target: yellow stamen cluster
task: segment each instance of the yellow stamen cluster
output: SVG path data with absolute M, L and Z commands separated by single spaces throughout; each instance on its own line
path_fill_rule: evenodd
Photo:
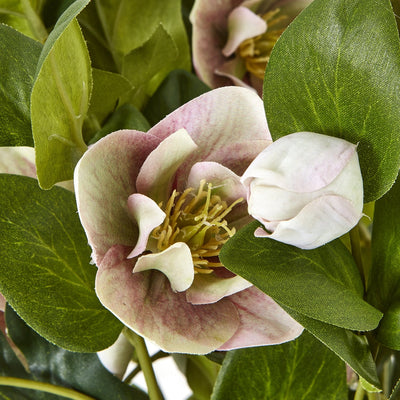
M 269 29 L 287 18 L 287 16 L 283 15 L 275 17 L 280 11 L 279 7 L 261 16 L 267 23 L 267 31 L 264 33 L 255 37 L 244 40 L 239 46 L 238 51 L 239 56 L 244 59 L 247 71 L 261 79 L 263 79 L 266 66 L 269 60 L 271 52 L 276 42 L 284 31 L 284 29 Z
M 218 256 L 223 244 L 235 233 L 235 228 L 228 228 L 228 222 L 224 219 L 234 206 L 243 201 L 242 197 L 229 205 L 217 195 L 212 193 L 212 185 L 202 180 L 196 195 L 193 188 L 186 189 L 183 193 L 179 193 L 174 190 L 166 204 L 164 210 L 166 217 L 163 223 L 152 231 L 151 237 L 157 240 L 157 251 L 163 251 L 175 242 L 184 242 L 190 247 L 194 265 L 195 273 L 211 273 L 214 267 L 220 267 L 224 266 L 219 262 Z M 162 203 L 159 207 L 163 208 Z

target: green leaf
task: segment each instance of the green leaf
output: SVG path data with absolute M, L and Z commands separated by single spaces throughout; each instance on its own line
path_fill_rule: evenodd
M 29 325 L 48 340 L 69 350 L 94 352 L 109 346 L 115 341 L 122 328 L 121 324 L 101 305 L 94 291 L 96 268 L 90 264 L 90 250 L 77 213 L 74 194 L 57 186 L 50 191 L 43 191 L 39 188 L 35 179 L 19 176 L 1 174 L 0 179 L 0 236 L 2 240 L 0 251 L 0 290 L 10 304 Z
M 0 146 L 33 146 L 33 141 L 30 118 L 30 97 L 37 63 L 42 48 L 41 44 L 29 38 L 9 27 L 5 25 L 0 25 L 0 74 L 1 78 L 0 85 Z
M 399 101 L 400 71 L 400 49 L 398 31 L 389 0 L 314 0 L 286 30 L 276 44 L 266 70 L 263 95 L 268 123 L 274 139 L 297 131 L 310 131 L 343 138 L 352 143 L 358 143 L 358 151 L 364 182 L 365 202 L 369 202 L 382 196 L 393 184 L 400 166 L 400 105 Z
M 284 309 L 303 326 L 303 327 L 324 344 L 351 367 L 354 371 L 374 388 L 374 390 L 380 390 L 381 386 L 377 373 L 376 368 L 370 349 L 368 342 L 365 336 L 357 334 L 348 330 L 341 328 L 313 319 L 309 318 L 286 307 Z
M 45 44 L 39 60 L 37 74 L 31 97 L 31 112 L 32 128 L 35 146 L 37 172 L 40 185 L 44 188 L 49 188 L 54 184 L 58 182 L 71 179 L 75 165 L 86 149 L 86 145 L 82 137 L 82 124 L 87 113 L 92 85 L 91 69 L 89 57 L 85 42 L 77 21 L 75 17 L 90 0 L 77 0 L 61 16 Z
M 117 65 L 121 66 L 123 57 L 135 49 L 142 46 L 156 30 L 161 23 L 166 31 L 172 38 L 179 52 L 176 61 L 176 68 L 190 69 L 190 55 L 188 42 L 181 14 L 181 0 L 175 0 L 164 1 L 154 0 L 146 0 L 145 2 L 138 0 L 97 0 L 96 6 L 103 28 L 108 45 L 117 61 Z
M 123 383 L 106 370 L 100 362 L 96 354 L 70 352 L 53 345 L 38 335 L 23 322 L 11 308 L 6 308 L 6 315 L 7 325 L 10 337 L 25 357 L 31 374 L 27 378 L 72 388 L 100 400 L 145 400 L 149 397 L 141 390 Z M 10 376 L 13 372 L 7 369 Z
M 123 58 L 122 73 L 131 83 L 134 88 L 131 98 L 134 105 L 140 108 L 147 102 L 148 98 L 152 95 L 169 72 L 175 68 L 176 62 L 179 52 L 171 35 L 166 31 L 164 27 L 160 24 L 149 39 L 140 47 L 134 50 Z
M 396 350 L 400 350 L 400 288 L 399 284 L 400 280 L 400 181 L 398 180 L 387 194 L 376 202 L 373 223 L 372 246 L 372 267 L 370 273 L 370 279 L 368 293 L 368 297 L 369 301 L 382 311 L 384 315 L 377 332 L 377 339 L 386 346 Z
M 344 363 L 323 345 L 305 331 L 297 340 L 280 345 L 236 350 L 229 352 L 226 356 L 213 393 L 212 400 L 236 400 L 259 399 L 290 400 L 313 400 L 317 399 L 332 400 L 347 400 L 346 372 Z
M 254 231 L 260 224 L 256 221 L 249 224 L 234 235 L 223 247 L 220 254 L 220 258 L 224 266 L 236 274 L 245 278 L 281 304 L 309 317 L 344 328 L 354 330 L 371 330 L 377 327 L 382 315 L 379 311 L 363 300 L 363 287 L 358 270 L 351 255 L 343 244 L 338 240 L 313 250 L 304 250 L 269 239 L 254 237 Z
M 150 129 L 150 125 L 146 119 L 140 111 L 130 104 L 124 104 L 113 113 L 101 130 L 99 130 L 89 143 L 92 144 L 99 140 L 108 134 L 118 130 L 125 129 L 134 129 L 140 131 L 145 132 Z
M 157 123 L 167 115 L 182 105 L 196 97 L 197 97 L 211 89 L 201 81 L 194 75 L 184 70 L 174 70 L 166 78 L 148 102 L 143 112 L 152 126 Z

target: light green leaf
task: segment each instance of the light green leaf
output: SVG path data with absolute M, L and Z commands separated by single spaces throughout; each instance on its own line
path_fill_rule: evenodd
M 71 179 L 75 165 L 86 149 L 86 145 L 82 137 L 82 124 L 87 112 L 92 86 L 91 66 L 85 42 L 75 17 L 90 0 L 77 0 L 62 15 L 47 40 L 39 59 L 38 70 L 31 97 L 31 112 L 32 128 L 36 153 L 37 172 L 40 185 L 44 188 L 49 188 L 57 182 Z
M 151 95 L 152 95 L 169 72 L 174 69 L 179 51 L 171 35 L 166 31 L 164 27 L 160 24 L 149 39 L 144 45 L 134 50 L 123 58 L 122 73 L 131 83 L 134 88 L 134 91 L 131 97 L 133 104 L 139 108 L 143 106 Z
M 26 379 L 32 379 L 74 389 L 98 400 L 123 400 L 127 399 L 138 400 L 145 400 L 149 397 L 141 390 L 123 383 L 104 368 L 96 354 L 78 353 L 65 350 L 51 344 L 37 334 L 24 323 L 9 306 L 6 310 L 7 329 L 11 338 L 26 359 L 31 376 L 20 376 Z M 11 375 L 15 371 L 5 368 L 5 372 Z M 51 398 L 60 398 L 51 396 Z
M 232 351 L 227 354 L 224 360 L 211 400 L 237 400 L 260 399 L 289 400 L 343 400 L 347 399 L 347 392 L 345 364 L 327 348 L 305 331 L 297 340 L 280 345 L 243 349 Z
M 148 41 L 159 25 L 162 24 L 165 29 L 172 38 L 179 52 L 175 68 L 179 68 L 190 69 L 190 55 L 188 42 L 182 18 L 181 9 L 181 0 L 175 0 L 164 1 L 154 0 L 96 0 L 96 6 L 99 17 L 102 23 L 106 39 L 111 50 L 117 60 L 117 65 L 121 66 L 123 56 L 127 55 Z
M 377 339 L 386 346 L 396 350 L 400 350 L 400 289 L 399 285 L 400 279 L 400 181 L 398 180 L 387 194 L 376 202 L 373 223 L 372 248 L 372 267 L 370 273 L 370 279 L 368 293 L 368 297 L 369 301 L 382 311 L 384 315 L 377 332 Z
M 400 43 L 395 19 L 389 0 L 314 0 L 286 30 L 276 44 L 266 70 L 263 95 L 268 123 L 274 139 L 297 131 L 310 131 L 343 138 L 353 143 L 358 143 L 358 152 L 364 181 L 365 203 L 375 200 L 389 190 L 397 175 L 400 164 L 400 61 Z
M 249 224 L 234 235 L 223 247 L 220 254 L 220 258 L 225 267 L 237 274 L 245 278 L 281 304 L 309 317 L 347 329 L 367 331 L 376 328 L 382 315 L 379 311 L 363 300 L 363 287 L 358 270 L 351 255 L 343 244 L 338 239 L 314 250 L 304 250 L 269 239 L 254 237 L 254 231 L 261 224 L 254 222 Z
M 42 47 L 39 43 L 29 38 L 9 27 L 5 25 L 0 25 L 0 74 L 1 78 L 0 85 L 0 146 L 33 146 L 33 140 L 30 119 L 30 97 L 33 84 L 36 67 Z
M 72 351 L 97 351 L 109 346 L 115 341 L 121 329 L 121 325 L 100 303 L 94 291 L 95 266 L 90 265 L 90 250 L 87 244 L 87 240 L 77 214 L 74 194 L 56 186 L 50 191 L 41 191 L 35 179 L 20 176 L 1 174 L 0 179 L 0 235 L 2 242 L 0 249 L 0 290 L 10 304 L 29 325 L 49 341 Z
M 286 307 L 284 307 L 287 312 L 301 324 L 314 336 L 323 343 L 339 357 L 344 361 L 361 377 L 370 385 L 369 387 L 375 391 L 380 390 L 381 384 L 377 375 L 376 367 L 373 359 L 367 339 L 364 335 L 358 334 L 345 329 L 341 328 L 309 318 Z

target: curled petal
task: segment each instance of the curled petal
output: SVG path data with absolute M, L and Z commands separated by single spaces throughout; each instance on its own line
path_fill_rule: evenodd
M 191 287 L 187 290 L 186 295 L 188 302 L 195 304 L 205 304 L 214 303 L 225 297 L 243 290 L 249 288 L 252 284 L 239 276 L 223 279 L 218 277 L 213 274 L 197 274 Z
M 127 208 L 127 199 L 131 194 L 136 192 L 136 180 L 141 166 L 151 151 L 160 143 L 160 139 L 146 133 L 135 131 L 125 130 L 111 133 L 90 147 L 77 164 L 74 174 L 74 183 L 79 215 L 92 249 L 94 261 L 98 264 L 108 249 L 115 244 L 122 244 L 132 247 L 136 245 L 138 234 L 136 223 L 129 218 Z
M 146 247 L 150 233 L 164 221 L 166 215 L 153 200 L 148 197 L 138 193 L 136 193 L 129 196 L 127 205 L 129 213 L 137 223 L 139 230 L 139 236 L 135 247 L 129 255 L 128 258 L 133 258 L 141 254 L 146 248 Z
M 177 242 L 170 246 L 162 252 L 140 256 L 133 270 L 134 273 L 146 271 L 151 269 L 155 269 L 163 273 L 170 280 L 171 287 L 174 292 L 181 292 L 187 290 L 193 282 L 194 276 L 194 269 L 192 257 L 189 247 L 185 243 Z
M 28 177 L 37 178 L 36 172 L 35 159 L 35 153 L 34 148 L 20 146 L 22 147 L 0 147 L 0 173 L 14 174 L 28 176 Z
M 267 29 L 267 22 L 247 8 L 242 6 L 233 9 L 228 18 L 228 40 L 221 52 L 227 57 L 233 54 L 242 42 L 247 39 L 263 34 Z
M 160 271 L 153 270 L 132 274 L 133 260 L 125 259 L 130 250 L 121 246 L 114 246 L 107 253 L 99 267 L 96 279 L 96 292 L 103 305 L 132 330 L 154 342 L 165 351 L 198 354 L 205 354 L 218 348 L 230 338 L 237 331 L 239 324 L 239 319 L 237 310 L 233 303 L 225 299 L 213 304 L 197 306 L 187 303 L 185 293 L 174 293 L 167 278 Z
M 255 236 L 260 237 L 268 237 L 284 243 L 291 244 L 303 249 L 311 249 L 316 248 L 344 234 L 356 225 L 361 216 L 360 210 L 356 210 L 352 202 L 342 197 L 333 195 L 327 195 L 318 198 L 308 204 L 300 211 L 298 215 L 289 220 L 277 223 L 273 233 L 268 233 L 259 227 L 255 232 Z M 269 229 L 268 228 L 268 223 L 263 224 Z
M 219 350 L 229 350 L 237 348 L 256 346 L 279 344 L 292 340 L 299 336 L 304 328 L 291 317 L 272 299 L 254 286 L 251 287 L 229 297 L 229 299 L 237 307 L 240 318 L 240 326 L 232 338 L 219 348 Z
M 197 149 L 197 146 L 185 129 L 179 129 L 163 140 L 157 148 L 152 151 L 143 164 L 139 173 L 136 184 L 138 191 L 152 198 L 157 202 L 165 201 L 168 199 L 174 174 L 182 163 Z
M 241 180 L 247 187 L 253 178 L 262 178 L 270 185 L 297 192 L 309 192 L 321 189 L 331 183 L 340 173 L 356 152 L 356 145 L 338 138 L 310 132 L 298 132 L 280 138 L 258 155 L 243 175 Z

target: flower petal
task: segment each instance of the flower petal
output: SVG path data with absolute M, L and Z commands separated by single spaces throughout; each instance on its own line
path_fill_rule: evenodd
M 186 300 L 185 293 L 173 293 L 167 278 L 161 272 L 153 270 L 140 273 L 132 274 L 133 260 L 127 260 L 126 256 L 130 250 L 121 246 L 115 246 L 109 250 L 99 268 L 96 278 L 96 292 L 103 305 L 107 308 L 132 330 L 154 342 L 165 351 L 198 354 L 204 354 L 212 351 L 219 347 L 235 333 L 239 325 L 238 313 L 235 306 L 229 300 L 223 299 L 215 304 L 197 306 L 189 304 Z
M 137 131 L 123 130 L 108 135 L 90 147 L 80 160 L 75 168 L 74 181 L 79 215 L 90 244 L 93 250 L 93 257 L 96 264 L 100 262 L 106 251 L 114 244 L 120 244 L 135 246 L 137 239 L 137 226 L 128 216 L 127 203 L 128 196 L 136 192 L 135 182 L 140 168 L 149 153 L 159 144 L 161 140 L 149 134 Z
M 248 187 L 252 178 L 262 178 L 268 181 L 269 185 L 278 187 L 297 192 L 309 192 L 320 189 L 331 183 L 343 169 L 356 152 L 356 145 L 335 137 L 308 132 L 298 132 L 280 138 L 258 155 L 243 175 L 242 182 Z
M 256 346 L 279 344 L 292 340 L 299 336 L 303 330 L 302 326 L 291 317 L 272 299 L 254 286 L 230 296 L 229 299 L 237 307 L 240 317 L 240 327 L 232 338 L 222 345 L 218 350 L 229 350 L 237 348 Z
M 241 6 L 232 10 L 228 17 L 228 39 L 226 44 L 222 50 L 222 53 L 227 57 L 231 56 L 237 49 L 242 42 L 247 39 L 263 34 L 267 29 L 267 22 L 246 7 Z
M 128 197 L 127 207 L 129 215 L 136 221 L 139 229 L 139 236 L 135 247 L 129 255 L 128 258 L 133 258 L 141 254 L 146 248 L 146 247 L 150 233 L 164 221 L 166 215 L 153 200 L 146 196 L 138 193 L 135 193 Z
M 170 246 L 162 252 L 144 255 L 139 257 L 133 270 L 134 273 L 141 272 L 152 269 L 155 269 L 163 273 L 168 279 L 174 292 L 181 292 L 187 290 L 193 282 L 194 276 L 194 269 L 192 256 L 189 248 L 186 243 L 178 242 Z
M 14 174 L 28 176 L 28 177 L 37 178 L 36 172 L 35 159 L 35 152 L 33 147 L 0 147 L 0 173 Z
M 170 114 L 147 132 L 162 139 L 182 128 L 186 129 L 193 140 L 198 146 L 198 150 L 191 155 L 182 165 L 177 172 L 177 186 L 179 191 L 184 187 L 191 166 L 198 161 L 214 161 L 222 164 L 240 176 L 253 159 L 271 142 L 271 138 L 266 121 L 263 102 L 253 90 L 237 87 L 224 87 L 206 93 L 192 100 Z
M 214 303 L 225 297 L 243 290 L 249 288 L 252 284 L 239 276 L 223 279 L 219 278 L 213 274 L 196 274 L 193 284 L 186 292 L 187 301 L 193 304 L 205 304 Z
M 355 209 L 353 204 L 348 200 L 340 196 L 330 195 L 326 195 L 318 198 L 308 204 L 301 210 L 297 216 L 287 221 L 282 221 L 277 224 L 275 229 L 272 234 L 265 232 L 262 228 L 258 228 L 255 232 L 255 237 L 267 237 L 305 249 L 311 249 L 316 248 L 344 234 L 356 225 L 362 215 L 360 211 Z M 265 225 L 268 230 L 268 224 Z
M 179 129 L 163 140 L 157 148 L 153 150 L 151 154 L 146 159 L 139 173 L 136 184 L 138 191 L 159 202 L 168 200 L 171 189 L 173 177 L 179 166 L 198 148 L 185 129 Z

